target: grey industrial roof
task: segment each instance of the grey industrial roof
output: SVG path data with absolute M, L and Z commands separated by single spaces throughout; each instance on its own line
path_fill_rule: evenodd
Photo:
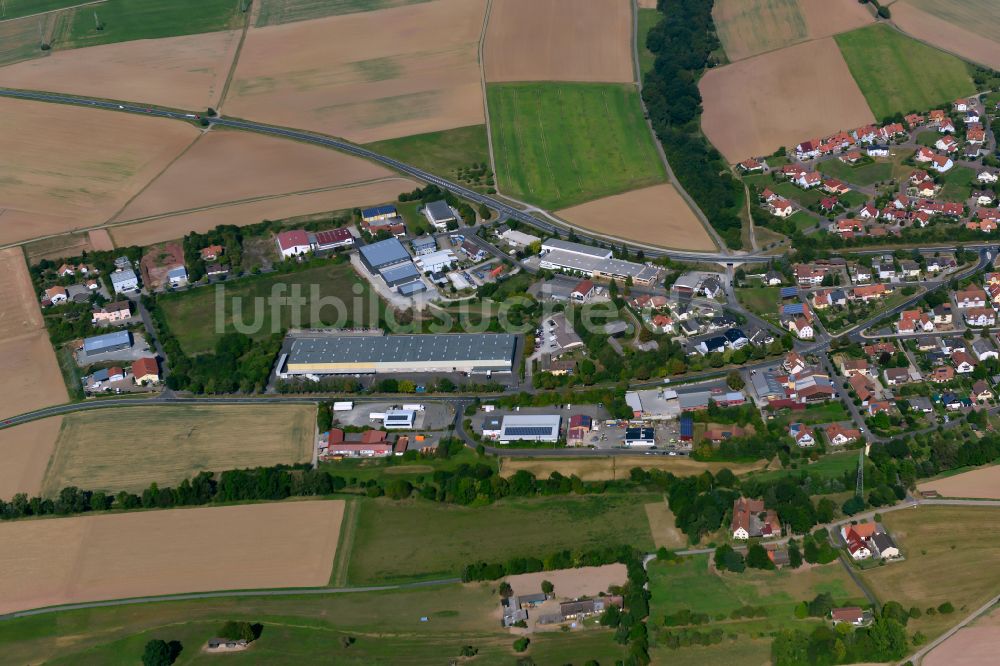
M 432 221 L 439 222 L 455 219 L 455 215 L 445 200 L 437 200 L 439 201 L 430 202 L 425 205 L 425 210 L 427 214 Z
M 289 364 L 310 363 L 390 363 L 394 362 L 494 360 L 513 361 L 516 336 L 509 334 L 447 334 L 441 335 L 415 334 L 411 335 L 366 336 L 331 336 L 298 338 L 293 341 L 288 359 Z
M 395 238 L 391 238 L 368 245 L 362 246 L 359 251 L 367 263 L 376 269 L 380 267 L 402 262 L 410 259 L 410 255 L 399 240 Z
M 125 270 L 111 273 L 110 277 L 113 284 L 137 279 L 135 272 L 131 269 L 127 269 Z
M 422 282 L 416 279 L 415 281 L 403 284 L 398 287 L 399 294 L 406 296 L 421 292 L 426 290 L 426 285 Z
M 184 266 L 179 266 L 168 271 L 168 278 L 182 277 L 186 277 L 187 273 Z
M 590 273 L 598 272 L 609 275 L 622 276 L 630 276 L 635 280 L 647 281 L 655 277 L 659 269 L 641 264 L 617 259 L 588 256 L 560 249 L 551 249 L 541 257 L 542 260 L 558 266 Z
M 87 338 L 83 342 L 84 351 L 89 353 L 92 349 L 102 349 L 123 344 L 131 344 L 131 333 L 128 331 L 117 331 Z
M 503 417 L 501 432 L 502 439 L 508 436 L 522 437 L 541 436 L 558 436 L 561 420 L 559 415 L 536 415 L 507 415 Z
M 409 280 L 416 280 L 419 276 L 419 272 L 411 261 L 407 263 L 389 267 L 380 271 L 381 276 L 389 284 L 394 284 Z
M 593 257 L 599 259 L 609 259 L 612 255 L 611 249 L 593 247 L 568 241 L 553 238 L 543 242 L 542 249 L 546 250 L 553 249 Z
M 416 238 L 411 241 L 411 245 L 414 249 L 432 247 L 436 249 L 437 247 L 437 241 L 433 236 L 427 235 Z

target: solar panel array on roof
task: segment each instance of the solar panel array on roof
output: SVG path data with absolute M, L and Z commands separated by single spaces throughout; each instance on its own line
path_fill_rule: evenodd
M 448 334 L 444 335 L 392 335 L 380 337 L 364 336 L 330 336 L 297 338 L 292 343 L 287 362 L 289 371 L 295 372 L 297 366 L 346 364 L 356 371 L 361 371 L 355 366 L 382 367 L 382 371 L 390 371 L 393 364 L 425 364 L 421 367 L 443 366 L 446 371 L 452 364 L 461 365 L 489 366 L 492 371 L 508 371 L 513 361 L 516 336 L 509 334 Z
M 804 314 L 804 304 L 801 303 L 785 304 L 782 310 L 784 314 Z
M 783 298 L 793 297 L 797 295 L 798 292 L 797 287 L 791 286 L 789 287 L 782 287 L 780 290 L 780 296 Z
M 553 428 L 546 426 L 512 426 L 504 429 L 504 434 L 515 436 L 534 436 L 551 434 Z
M 362 212 L 362 217 L 366 219 L 369 218 L 386 215 L 396 215 L 397 213 L 396 208 L 391 205 L 385 205 L 364 209 Z

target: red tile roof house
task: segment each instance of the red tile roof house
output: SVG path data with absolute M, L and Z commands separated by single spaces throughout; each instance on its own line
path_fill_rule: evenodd
M 982 307 L 986 305 L 987 301 L 987 294 L 983 289 L 976 286 L 971 286 L 969 288 L 957 291 L 955 295 L 958 308 L 965 308 Z
M 953 364 L 954 362 L 955 372 L 959 374 L 967 374 L 973 372 L 977 364 L 976 360 L 970 355 L 963 351 L 956 351 L 951 357 Z
M 984 380 L 978 380 L 973 384 L 972 391 L 972 397 L 981 402 L 989 400 L 993 398 L 993 394 L 988 385 Z
M 301 229 L 284 231 L 277 234 L 276 241 L 280 252 L 283 258 L 304 255 L 311 251 L 312 249 L 307 232 Z
M 934 330 L 934 326 L 930 317 L 925 313 L 919 310 L 907 310 L 900 313 L 900 318 L 897 324 L 898 333 L 930 332 Z
M 950 366 L 937 366 L 930 373 L 930 381 L 937 383 L 944 383 L 954 380 L 955 370 Z
M 839 424 L 833 424 L 826 426 L 825 431 L 828 440 L 830 444 L 840 446 L 855 441 L 861 437 L 861 432 L 857 429 L 853 429 L 845 428 Z
M 856 626 L 860 626 L 864 624 L 865 616 L 861 608 L 857 607 L 832 608 L 831 615 L 831 619 L 834 624 L 843 623 L 847 623 Z
M 871 551 L 865 542 L 866 537 L 860 533 L 866 531 L 861 528 L 871 524 L 863 524 L 861 525 L 848 525 L 841 528 L 841 533 L 847 545 L 847 549 L 853 559 L 858 560 L 862 560 L 871 557 Z
M 211 245 L 200 250 L 201 259 L 207 261 L 214 260 L 224 253 L 224 248 L 219 245 Z
M 990 307 L 973 307 L 965 310 L 965 317 L 966 323 L 970 326 L 994 326 L 996 322 L 996 312 Z
M 754 537 L 768 538 L 781 536 L 781 526 L 775 511 L 766 509 L 763 500 L 757 500 L 741 497 L 734 502 L 731 530 L 734 539 L 744 540 Z

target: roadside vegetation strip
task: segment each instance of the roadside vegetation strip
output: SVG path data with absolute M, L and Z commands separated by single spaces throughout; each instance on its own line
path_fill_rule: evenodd
M 500 191 L 548 209 L 557 209 L 665 181 L 665 172 L 643 118 L 638 98 L 632 86 L 614 84 L 560 83 L 530 83 L 490 84 L 487 88 Z
M 767 463 L 763 460 L 753 463 L 731 462 L 699 462 L 686 457 L 677 457 L 610 456 L 601 458 L 518 458 L 514 457 L 504 460 L 501 470 L 501 475 L 508 478 L 522 470 L 529 472 L 541 479 L 548 478 L 554 471 L 566 476 L 576 476 L 585 481 L 615 480 L 628 479 L 633 468 L 654 469 L 661 470 L 679 476 L 695 476 L 707 471 L 715 473 L 722 469 L 728 469 L 738 475 L 762 469 Z
M 129 424 L 156 423 L 140 438 L 124 442 L 108 435 L 122 422 L 122 414 L 106 410 L 73 414 L 66 416 L 42 486 L 42 496 L 54 498 L 66 486 L 86 487 L 92 490 L 141 492 L 154 482 L 164 486 L 173 486 L 203 471 L 213 472 L 228 469 L 308 462 L 311 458 L 315 417 L 315 408 L 298 405 L 177 405 L 169 407 L 138 406 L 126 414 Z
M 835 36 L 836 41 L 853 76 L 868 102 L 876 119 L 880 121 L 902 114 L 929 109 L 952 102 L 956 98 L 973 94 L 975 90 L 968 65 L 958 58 L 921 43 L 887 26 L 879 24 Z

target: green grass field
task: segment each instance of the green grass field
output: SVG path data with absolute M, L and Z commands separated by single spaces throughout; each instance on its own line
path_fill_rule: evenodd
M 54 50 L 136 40 L 160 38 L 230 29 L 241 25 L 244 15 L 240 10 L 242 0 L 108 0 L 100 5 L 83 7 L 60 13 L 52 42 Z M 96 29 L 98 20 L 102 29 Z
M 5 20 L 49 12 L 82 4 L 89 0 L 4 0 L 0 5 L 0 20 Z
M 775 314 L 778 306 L 780 287 L 753 287 L 741 288 L 736 290 L 738 300 L 748 309 L 756 314 L 763 316 L 771 316 Z
M 628 84 L 538 83 L 490 84 L 487 89 L 494 154 L 500 190 L 516 198 L 554 210 L 568 207 L 589 200 L 663 182 L 666 175 L 643 117 L 636 90 Z
M 874 162 L 858 166 L 852 166 L 835 159 L 819 162 L 818 170 L 825 175 L 836 178 L 849 183 L 861 186 L 873 185 L 874 183 L 890 179 L 892 171 L 892 165 L 888 162 Z
M 293 326 L 300 327 L 333 325 L 341 315 L 347 318 L 339 325 L 350 327 L 377 326 L 384 306 L 365 281 L 358 277 L 349 263 L 324 263 L 307 269 L 285 274 L 270 274 L 242 279 L 216 287 L 204 287 L 161 297 L 160 302 L 172 330 L 188 355 L 212 351 L 217 341 L 224 333 L 236 330 L 233 323 L 236 314 L 249 330 L 248 335 L 255 339 L 262 339 Z M 297 286 L 306 304 L 299 308 L 300 320 L 293 323 L 291 306 L 281 306 L 274 318 L 272 293 L 280 297 L 290 297 Z M 312 316 L 313 303 L 324 303 L 317 321 Z M 331 301 L 344 303 L 344 308 L 324 304 Z M 220 298 L 222 303 L 220 322 L 217 313 Z M 313 301 L 314 291 L 321 301 Z
M 639 8 L 637 18 L 637 45 L 640 73 L 644 74 L 652 69 L 655 61 L 655 56 L 650 50 L 646 48 L 646 38 L 650 30 L 658 23 L 662 16 L 656 9 L 646 8 Z
M 388 665 L 444 664 L 457 657 L 462 645 L 472 645 L 480 651 L 472 663 L 490 666 L 508 666 L 515 662 L 511 635 L 500 628 L 495 616 L 499 598 L 492 583 L 472 585 L 451 585 L 401 591 L 328 595 L 291 595 L 146 604 L 84 610 L 13 620 L 0 624 L 0 645 L 4 663 L 48 663 L 64 665 L 127 666 L 139 663 L 145 643 L 150 639 L 179 640 L 184 647 L 175 665 L 215 663 L 220 657 L 201 653 L 201 647 L 228 619 L 262 623 L 262 634 L 249 652 L 229 654 L 221 659 L 227 663 L 295 665 L 305 664 Z M 609 630 L 591 630 L 584 632 L 534 634 L 528 653 L 539 664 L 572 662 L 579 665 L 592 658 L 611 665 L 624 654 Z M 345 649 L 339 639 L 354 636 L 355 642 Z
M 792 214 L 788 219 L 795 224 L 799 232 L 804 232 L 817 226 L 820 222 L 818 219 L 807 213 L 801 210 L 799 210 Z
M 855 450 L 851 452 L 838 452 L 821 457 L 816 462 L 807 464 L 799 464 L 797 468 L 791 469 L 779 469 L 750 474 L 761 481 L 772 481 L 787 476 L 799 477 L 804 470 L 811 476 L 816 476 L 824 478 L 838 478 L 846 471 L 857 471 L 858 454 Z
M 846 420 L 850 418 L 850 416 L 842 404 L 838 401 L 832 401 L 822 404 L 812 405 L 803 410 L 789 412 L 786 419 L 791 422 L 799 422 L 808 424 L 827 423 Z
M 459 167 L 468 167 L 475 163 L 489 163 L 489 151 L 485 125 L 472 126 L 387 140 L 366 144 L 367 148 L 397 159 L 438 175 L 455 178 Z
M 1000 30 L 1000 6 L 993 0 L 904 0 L 902 1 L 954 25 L 995 41 Z
M 502 561 L 516 555 L 541 557 L 562 549 L 576 550 L 621 543 L 652 550 L 653 544 L 644 505 L 661 499 L 655 495 L 601 495 L 504 500 L 484 507 L 470 508 L 413 500 L 397 502 L 382 499 L 363 502 L 360 508 L 348 570 L 348 582 L 353 585 L 374 584 L 457 576 L 465 563 L 478 560 Z
M 954 166 L 944 177 L 944 185 L 939 195 L 940 199 L 956 202 L 963 202 L 971 196 L 972 190 L 976 175 L 976 171 L 968 167 L 960 166 Z
M 880 120 L 894 114 L 921 111 L 975 92 L 968 65 L 956 57 L 923 44 L 884 25 L 878 24 L 838 35 L 835 38 L 854 78 L 862 91 L 876 119 Z
M 261 6 L 255 26 L 259 27 L 345 14 L 377 10 L 429 1 L 427 0 L 259 0 Z

